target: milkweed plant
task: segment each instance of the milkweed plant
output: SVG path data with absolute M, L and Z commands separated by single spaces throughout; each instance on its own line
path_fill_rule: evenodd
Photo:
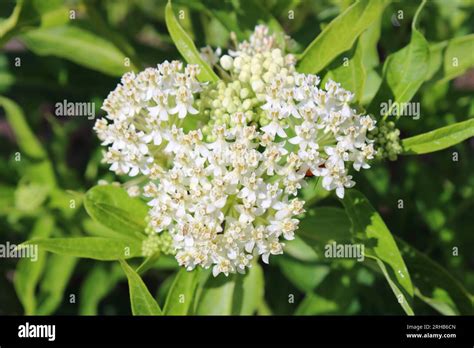
M 323 28 L 305 50 L 274 20 L 263 19 L 246 32 L 230 30 L 227 47 L 205 47 L 198 49 L 185 29 L 186 12 L 176 15 L 170 2 L 165 7 L 165 19 L 169 34 L 181 57 L 167 57 L 153 66 L 140 68 L 129 64 L 115 87 L 102 102 L 103 114 L 94 121 L 93 130 L 100 142 L 102 163 L 112 174 L 109 181 L 102 180 L 85 193 L 70 191 L 66 194 L 82 202 L 89 217 L 85 223 L 98 231 L 92 236 L 45 236 L 39 233 L 23 244 L 23 248 L 33 245 L 60 256 L 119 262 L 129 284 L 132 313 L 137 315 L 190 314 L 271 314 L 264 292 L 280 286 L 265 276 L 269 267 L 277 265 L 296 287 L 308 293 L 295 314 L 325 313 L 317 308 L 329 305 L 318 300 L 312 289 L 327 275 L 319 273 L 324 264 L 335 262 L 361 262 L 369 279 L 375 274 L 387 280 L 387 287 L 406 314 L 415 315 L 415 296 L 442 314 L 472 314 L 472 296 L 442 267 L 390 232 L 381 216 L 358 189 L 357 178 L 365 171 L 370 179 L 379 174 L 372 169 L 395 164 L 400 156 L 425 154 L 447 148 L 474 136 L 473 118 L 408 138 L 401 138 L 398 122 L 423 82 L 431 81 L 444 63 L 445 82 L 463 73 L 472 66 L 473 38 L 453 39 L 434 50 L 418 28 L 426 1 L 421 1 L 411 21 L 411 37 L 407 45 L 386 58 L 382 69 L 378 70 L 377 44 L 381 18 L 391 2 L 383 0 L 358 0 Z M 164 260 L 176 273 L 156 299 L 142 279 L 150 272 L 163 266 Z M 20 275 L 16 284 L 23 304 L 28 303 Z M 440 279 L 423 276 L 425 268 L 438 269 Z M 3 97 L 0 101 L 7 113 L 18 107 Z M 38 37 L 25 35 L 25 44 L 34 47 Z M 235 308 L 235 296 L 242 296 L 241 308 Z M 320 207 L 320 202 L 332 201 L 335 206 Z M 391 22 L 401 20 L 395 11 Z

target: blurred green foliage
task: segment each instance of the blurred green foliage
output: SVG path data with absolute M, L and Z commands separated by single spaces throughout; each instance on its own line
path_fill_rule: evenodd
M 285 255 L 275 258 L 271 265 L 256 266 L 244 277 L 208 279 L 206 272 L 184 273 L 170 256 L 150 257 L 141 264 L 135 257 L 123 262 L 101 262 L 77 257 L 115 260 L 123 235 L 131 235 L 136 243 L 143 239 L 140 225 L 144 207 L 129 200 L 124 193 L 107 193 L 114 188 L 86 192 L 100 180 L 121 181 L 100 164 L 101 154 L 91 119 L 54 117 L 55 104 L 63 101 L 94 102 L 96 117 L 104 116 L 99 106 L 125 71 L 140 69 L 179 57 L 182 51 L 165 20 L 166 0 L 3 0 L 0 8 L 0 243 L 8 241 L 18 244 L 33 238 L 42 238 L 38 262 L 2 258 L 0 262 L 0 314 L 472 314 L 472 293 L 474 291 L 474 248 L 472 209 L 474 209 L 474 144 L 472 139 L 472 117 L 474 117 L 474 3 L 469 0 L 427 1 L 423 9 L 418 1 L 362 1 L 355 5 L 349 0 L 173 0 L 174 12 L 183 11 L 185 18 L 178 23 L 196 46 L 227 47 L 234 31 L 239 40 L 246 39 L 257 23 L 265 23 L 276 33 L 284 32 L 293 38 L 286 44 L 300 58 L 300 70 L 318 73 L 323 81 L 331 77 L 357 93 L 357 100 L 379 119 L 381 100 L 412 101 L 421 103 L 421 116 L 419 120 L 403 117 L 397 121 L 403 139 L 459 122 L 466 121 L 457 128 L 464 135 L 438 148 L 442 151 L 415 156 L 401 156 L 394 162 L 375 162 L 370 170 L 356 174 L 357 190 L 364 193 L 373 206 L 354 190 L 344 201 L 347 215 L 338 200 L 332 196 L 315 194 L 317 181 L 305 191 L 314 207 L 300 229 L 300 238 L 288 244 Z M 328 260 L 321 257 L 323 245 L 331 241 L 367 240 L 374 236 L 384 242 L 370 250 L 370 259 L 363 265 L 352 260 Z M 174 307 L 169 301 L 181 293 L 200 295 L 200 302 Z M 67 238 L 72 256 L 44 251 L 59 251 L 49 237 Z M 402 270 L 405 263 L 411 277 L 391 275 L 385 264 Z M 116 204 L 113 217 L 102 214 L 101 206 L 107 205 L 111 196 Z M 362 222 L 368 213 L 372 220 L 361 226 L 353 224 L 358 215 Z M 346 57 L 352 70 L 349 77 L 341 67 Z M 399 305 L 391 292 L 402 295 L 408 301 Z M 128 280 L 132 297 L 132 311 L 128 303 Z M 142 211 L 142 214 L 128 216 L 130 211 Z M 207 79 L 214 79 L 213 71 L 207 72 Z M 452 64 L 453 59 L 460 57 L 459 64 Z

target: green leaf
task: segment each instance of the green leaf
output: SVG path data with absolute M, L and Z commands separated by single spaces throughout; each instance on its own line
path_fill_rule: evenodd
M 149 316 L 154 315 L 162 315 L 162 311 L 157 303 L 138 274 L 123 260 L 119 260 L 123 270 L 127 276 L 129 287 L 131 307 L 133 315 L 145 315 Z
M 201 292 L 197 306 L 196 315 L 228 315 L 232 314 L 232 305 L 236 279 L 237 275 L 232 274 L 227 277 L 222 274 L 216 277 L 210 276 Z
M 199 269 L 195 269 L 192 271 L 188 271 L 184 268 L 181 268 L 174 279 L 167 296 L 163 311 L 165 315 L 185 315 L 189 313 L 197 287 L 199 278 Z
M 438 43 L 432 44 L 430 44 L 429 49 L 429 58 L 430 56 L 428 71 L 426 78 L 426 80 L 429 80 L 435 76 L 435 75 L 442 65 L 443 61 L 443 51 L 446 47 L 447 45 L 447 41 L 443 41 Z
M 362 55 L 362 59 L 364 67 L 368 70 L 375 68 L 379 65 L 380 61 L 377 46 L 381 34 L 381 30 L 382 12 L 380 12 L 379 16 L 360 36 L 357 44 L 361 46 Z
M 255 313 L 263 300 L 264 282 L 262 268 L 255 262 L 245 275 L 236 274 L 232 274 L 227 277 L 221 274 L 216 277 L 210 276 L 208 280 L 205 284 L 199 297 L 196 314 L 201 315 L 250 315 Z
M 415 294 L 421 299 L 444 315 L 473 315 L 473 304 L 470 295 L 460 282 L 453 277 L 448 271 L 424 254 L 420 252 L 399 238 L 395 238 L 412 277 L 415 288 Z
M 437 129 L 432 131 L 408 138 L 402 140 L 403 154 L 407 155 L 416 154 L 423 154 L 438 151 L 449 147 L 459 143 L 469 138 L 474 136 L 474 119 L 469 119 L 469 120 L 457 123 Z
M 148 206 L 144 202 L 137 198 L 131 198 L 123 188 L 111 185 L 105 185 L 101 186 L 96 186 L 90 189 L 86 194 L 84 204 L 87 213 L 96 221 L 113 231 L 119 233 L 125 237 L 132 238 L 138 240 L 142 240 L 146 237 L 145 232 L 146 224 L 145 219 L 148 212 Z
M 331 192 L 327 190 L 322 187 L 322 181 L 321 177 L 313 177 L 308 183 L 308 185 L 301 190 L 302 197 L 305 202 L 307 207 L 311 207 L 312 206 L 319 201 L 329 196 Z
M 54 187 L 56 184 L 55 174 L 52 166 L 48 158 L 47 153 L 30 128 L 20 107 L 13 101 L 7 98 L 0 96 L 0 106 L 4 107 L 6 118 L 14 133 L 18 146 L 23 154 L 35 161 L 29 165 L 23 179 L 32 181 L 32 182 L 44 184 L 48 189 Z
M 324 315 L 340 313 L 341 309 L 339 304 L 337 300 L 324 298 L 313 293 L 308 293 L 303 300 L 299 305 L 294 315 L 303 316 L 308 315 Z
M 284 253 L 290 255 L 295 259 L 307 262 L 311 262 L 319 260 L 318 255 L 312 247 L 300 238 L 297 231 L 297 234 L 293 240 L 285 242 Z
M 48 208 L 53 209 L 59 210 L 66 219 L 70 219 L 80 210 L 84 196 L 84 192 L 67 191 L 57 188 L 56 188 L 51 191 L 50 196 L 48 203 Z
M 347 315 L 354 314 L 354 303 L 357 302 L 355 290 L 357 285 L 354 282 L 345 271 L 333 271 L 326 276 L 316 290 L 306 293 L 305 297 L 296 310 L 294 314 L 297 315 L 330 315 L 339 314 Z
M 379 93 L 376 97 L 376 103 L 372 105 L 375 109 L 379 107 L 380 102 L 385 102 L 393 97 L 393 105 L 397 105 L 409 102 L 429 75 L 429 47 L 428 43 L 424 37 L 416 28 L 416 24 L 420 13 L 427 0 L 423 0 L 416 13 L 413 19 L 411 38 L 409 44 L 400 50 L 388 56 L 383 68 L 383 76 L 384 82 Z M 384 112 L 383 116 L 386 117 L 392 113 L 393 107 Z
M 378 73 L 373 69 L 367 72 L 366 80 L 365 82 L 363 94 L 360 103 L 363 105 L 369 105 L 373 99 L 376 95 L 382 83 L 382 79 Z
M 446 49 L 444 60 L 444 71 L 445 77 L 442 81 L 446 81 L 462 74 L 470 68 L 474 66 L 474 34 L 472 34 L 454 38 L 448 42 L 448 45 Z
M 311 292 L 319 285 L 330 272 L 330 267 L 327 265 L 303 262 L 284 255 L 279 257 L 277 262 L 282 272 L 289 281 L 302 292 Z
M 52 252 L 58 254 L 73 256 L 81 258 L 88 258 L 107 261 L 138 256 L 141 254 L 141 243 L 136 241 L 97 237 L 69 237 L 65 238 L 54 238 L 32 239 L 21 245 L 38 245 L 40 249 Z
M 42 250 L 38 250 L 37 256 L 37 260 L 27 259 L 24 258 L 19 261 L 16 268 L 14 279 L 14 284 L 17 295 L 21 302 L 25 311 L 25 315 L 32 315 L 35 313 L 37 302 L 35 294 L 37 285 L 43 272 L 46 261 L 46 253 Z M 54 219 L 49 215 L 43 215 L 36 221 L 32 232 L 29 238 L 46 238 L 50 236 L 54 229 Z
M 407 314 L 414 315 L 412 305 L 414 292 L 413 285 L 409 273 L 394 239 L 381 217 L 364 196 L 358 191 L 352 189 L 347 191 L 345 197 L 342 201 L 352 225 L 352 230 L 355 242 L 364 244 L 366 257 L 375 260 L 380 268 L 397 298 L 398 301 Z
M 162 253 L 158 250 L 153 254 L 149 256 L 146 257 L 140 265 L 136 268 L 136 272 L 139 274 L 143 274 L 144 273 L 149 269 L 154 267 L 159 259 L 162 257 Z
M 61 0 L 51 0 L 47 2 L 40 0 L 17 0 L 16 5 L 11 15 L 6 19 L 0 19 L 0 46 L 2 46 L 12 38 L 23 30 L 26 30 L 39 25 L 45 25 L 51 23 L 53 18 L 58 22 L 56 18 L 58 9 L 62 7 L 63 11 L 62 15 L 63 19 L 68 20 L 68 9 L 63 4 Z
M 355 95 L 354 101 L 360 101 L 363 95 L 366 76 L 366 71 L 363 64 L 362 55 L 362 47 L 359 39 L 359 42 L 349 55 L 351 57 L 342 57 L 343 61 L 334 69 L 330 70 L 322 82 L 323 85 L 330 79 L 340 83 L 342 87 L 354 93 Z
M 4 43 L 10 37 L 12 31 L 14 30 L 18 23 L 23 8 L 24 0 L 19 0 L 14 8 L 14 9 L 10 16 L 6 19 L 1 20 L 0 25 L 0 45 Z
M 304 73 L 318 73 L 331 62 L 335 58 L 345 51 L 349 50 L 361 33 L 369 27 L 382 13 L 388 2 L 383 0 L 360 0 L 348 8 L 341 14 L 327 25 L 314 41 L 310 44 L 302 54 L 297 69 L 298 71 Z
M 43 28 L 29 31 L 20 36 L 25 45 L 36 54 L 43 56 L 51 55 L 70 60 L 78 64 L 112 76 L 122 76 L 125 72 L 137 69 L 130 62 L 130 66 L 126 66 L 126 56 L 117 48 L 112 44 L 93 33 L 80 28 L 69 25 Z
M 34 212 L 38 209 L 41 208 L 47 197 L 49 192 L 49 188 L 45 185 L 33 183 L 29 183 L 27 184 L 19 184 L 15 192 L 15 207 L 19 210 L 26 213 L 30 212 Z
M 41 144 L 31 130 L 20 107 L 10 99 L 0 96 L 0 105 L 4 108 L 7 120 L 15 134 L 18 145 L 23 153 L 32 158 L 40 160 L 46 158 L 47 156 L 46 152 Z
M 112 269 L 107 264 L 99 263 L 92 268 L 88 273 L 81 287 L 79 301 L 79 315 L 98 315 L 98 306 L 100 302 L 115 286 L 119 280 L 123 277 L 123 273 L 119 266 L 116 264 L 111 265 Z
M 246 276 L 237 275 L 236 288 L 235 286 L 234 293 L 232 315 L 254 315 L 263 302 L 264 298 L 264 278 L 263 271 L 260 265 L 255 262 L 252 267 L 248 270 Z
M 40 291 L 38 296 L 39 302 L 38 308 L 35 314 L 40 315 L 49 315 L 55 311 L 62 302 L 65 289 L 72 275 L 77 262 L 75 257 L 53 254 L 48 256 L 45 268 L 44 266 L 45 273 L 41 281 L 40 287 Z
M 339 243 L 346 243 L 351 241 L 350 227 L 350 223 L 343 209 L 332 207 L 319 207 L 310 210 L 306 216 L 301 220 L 296 235 L 315 250 L 318 255 L 322 254 L 325 246 L 329 243 L 336 241 Z
M 381 30 L 381 24 L 382 12 L 378 19 L 360 36 L 358 46 L 361 50 L 362 54 L 362 62 L 365 69 L 366 73 L 362 95 L 359 100 L 362 105 L 368 105 L 377 93 L 382 81 L 376 70 L 380 61 L 377 46 L 377 44 L 380 38 Z
M 0 216 L 3 215 L 7 215 L 15 210 L 15 195 L 16 187 L 12 186 L 8 186 L 0 184 Z
M 133 46 L 128 42 L 124 35 L 113 29 L 103 17 L 100 13 L 98 3 L 95 1 L 85 1 L 84 3 L 87 13 L 88 18 L 95 32 L 103 38 L 115 45 L 124 54 L 129 57 L 138 70 L 143 68 L 141 63 L 135 51 Z
M 202 58 L 191 38 L 189 36 L 179 23 L 173 12 L 170 0 L 168 2 L 165 11 L 165 18 L 167 27 L 170 35 L 178 50 L 185 60 L 190 64 L 195 64 L 199 65 L 201 70 L 198 76 L 198 79 L 203 82 L 216 82 L 220 79 Z

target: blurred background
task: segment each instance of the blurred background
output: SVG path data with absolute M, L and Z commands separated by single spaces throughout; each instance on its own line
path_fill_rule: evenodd
M 18 105 L 10 104 L 9 121 L 0 107 L 0 242 L 20 243 L 34 236 L 66 236 L 95 235 L 98 228 L 81 207 L 81 195 L 100 180 L 122 181 L 101 164 L 101 149 L 92 128 L 95 121 L 85 117 L 55 117 L 55 104 L 62 101 L 94 103 L 96 119 L 105 115 L 99 108 L 109 91 L 113 90 L 124 72 L 141 69 L 180 57 L 167 31 L 164 19 L 165 0 L 47 1 L 24 1 L 2 0 L 0 8 L 0 94 Z M 366 195 L 381 214 L 392 233 L 404 239 L 448 270 L 471 294 L 474 290 L 474 218 L 474 138 L 448 149 L 423 156 L 400 156 L 396 162 L 375 162 L 373 168 L 356 174 L 357 188 Z M 27 267 L 28 260 L 0 259 L 0 314 L 129 314 L 128 288 L 118 264 L 48 254 L 40 258 L 44 265 L 22 273 L 36 281 L 15 283 L 15 272 Z M 265 267 L 267 312 L 277 314 L 403 314 L 385 280 L 354 262 L 303 263 L 284 254 L 277 262 Z M 256 24 L 278 22 L 293 39 L 288 50 L 300 53 L 334 17 L 350 5 L 353 1 L 279 0 L 246 1 L 242 0 L 173 0 L 175 12 L 183 10 L 185 15 L 181 23 L 198 47 L 227 48 L 231 30 L 241 39 L 247 38 Z M 413 100 L 421 105 L 421 117 L 417 121 L 402 117 L 398 124 L 403 138 L 474 117 L 474 70 L 470 69 L 453 79 L 444 79 L 436 75 L 423 85 Z M 444 1 L 428 1 L 417 26 L 435 50 L 437 43 L 474 32 L 474 2 L 469 0 Z M 379 62 L 375 62 L 374 71 L 380 80 L 384 59 L 407 44 L 410 38 L 411 23 L 418 1 L 396 1 L 387 6 L 380 24 L 381 34 L 376 47 Z M 173 259 L 162 258 L 144 278 L 151 292 L 162 302 L 177 268 Z M 432 308 L 417 299 L 416 314 L 437 314 Z M 319 298 L 313 306 L 298 307 L 309 294 Z M 340 205 L 330 196 L 319 203 L 325 206 Z M 288 294 L 294 294 L 294 303 L 288 301 Z M 300 273 L 307 281 L 295 279 Z M 70 208 L 72 198 L 78 208 Z M 459 254 L 453 256 L 453 248 L 458 248 Z M 399 200 L 403 200 L 403 209 L 399 209 Z

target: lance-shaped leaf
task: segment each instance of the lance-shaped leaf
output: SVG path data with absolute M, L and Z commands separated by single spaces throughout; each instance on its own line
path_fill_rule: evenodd
M 335 58 L 345 51 L 349 50 L 361 33 L 369 27 L 380 15 L 388 3 L 388 1 L 382 0 L 360 0 L 348 8 L 330 23 L 324 29 L 318 36 L 306 49 L 302 54 L 297 68 L 299 72 L 306 73 L 317 73 L 325 67 Z
M 42 250 L 38 250 L 37 255 L 37 260 L 28 259 L 24 258 L 19 261 L 15 273 L 14 284 L 17 295 L 24 308 L 25 315 L 32 315 L 36 312 L 37 300 L 35 294 L 37 285 L 43 272 L 46 261 L 46 253 Z M 53 217 L 49 215 L 44 215 L 37 220 L 30 236 L 32 238 L 47 238 L 53 231 L 55 226 Z
M 14 8 L 12 13 L 11 14 L 8 18 L 4 19 L 0 22 L 0 36 L 3 42 L 5 37 L 6 39 L 7 34 L 13 30 L 17 24 L 20 18 L 20 13 L 21 15 L 24 3 L 24 0 L 19 0 Z
M 447 41 L 443 41 L 434 44 L 430 44 L 429 47 L 429 61 L 428 72 L 426 78 L 427 81 L 433 78 L 435 75 L 439 70 L 442 65 L 443 61 L 443 52 L 447 45 Z
M 244 276 L 237 274 L 233 274 L 226 277 L 222 274 L 216 277 L 210 276 L 201 291 L 197 307 L 196 314 L 201 315 L 249 315 L 254 314 L 263 300 L 264 282 L 263 273 L 259 265 L 256 262 L 247 272 Z
M 195 64 L 199 65 L 201 70 L 198 76 L 199 80 L 203 82 L 215 82 L 219 80 L 219 78 L 207 63 L 203 60 L 194 43 L 184 29 L 182 28 L 173 12 L 170 0 L 166 5 L 165 16 L 166 24 L 170 35 L 178 50 L 185 60 L 190 64 Z
M 414 291 L 410 275 L 395 241 L 393 237 L 381 217 L 364 196 L 358 191 L 352 189 L 347 192 L 343 202 L 347 214 L 352 224 L 352 230 L 355 242 L 363 243 L 365 247 L 365 257 L 375 260 L 384 275 L 397 298 L 398 301 L 407 314 L 412 315 L 414 314 L 412 306 Z
M 18 145 L 22 151 L 28 156 L 34 159 L 45 159 L 47 156 L 46 152 L 43 147 L 34 134 L 27 123 L 23 112 L 17 103 L 7 98 L 0 96 L 0 106 L 4 108 L 7 121 L 11 127 L 15 134 Z
M 381 30 L 381 21 L 382 13 L 377 20 L 364 32 L 361 35 L 358 41 L 358 46 L 360 45 L 363 66 L 366 72 L 364 83 L 364 89 L 362 95 L 359 99 L 362 105 L 369 105 L 376 94 L 381 84 L 382 80 L 376 69 L 379 64 L 379 57 L 377 48 L 377 44 L 380 38 Z
M 40 249 L 63 255 L 107 261 L 129 258 L 137 256 L 141 254 L 141 243 L 137 241 L 97 237 L 70 237 L 66 238 L 49 238 L 33 239 L 22 244 L 20 247 L 31 245 L 37 245 Z
M 474 34 L 469 34 L 471 35 L 467 35 L 455 38 L 449 41 L 446 50 L 444 60 L 444 72 L 445 76 L 444 81 L 446 81 L 460 75 L 465 72 L 468 68 L 474 67 Z
M 341 62 L 337 62 L 338 66 L 328 72 L 322 82 L 322 86 L 330 79 L 334 80 L 341 84 L 342 87 L 354 93 L 355 95 L 354 101 L 359 101 L 362 99 L 366 77 L 366 72 L 362 58 L 362 46 L 359 39 L 358 42 L 348 55 L 343 57 Z
M 53 168 L 45 150 L 42 145 L 31 130 L 26 120 L 24 113 L 17 103 L 7 98 L 0 96 L 0 106 L 4 108 L 5 112 L 6 118 L 15 135 L 21 153 L 34 160 L 34 162 L 29 165 L 23 178 L 32 182 L 39 183 L 48 191 L 57 184 Z
M 133 315 L 142 315 L 147 316 L 158 315 L 162 315 L 162 312 L 159 306 L 151 294 L 141 278 L 125 261 L 119 260 L 123 270 L 127 276 L 129 287 L 130 299 L 132 311 Z
M 454 145 L 474 136 L 474 119 L 471 119 L 441 128 L 435 130 L 402 140 L 403 154 L 407 155 L 416 154 L 423 154 L 438 151 Z
M 125 238 L 131 238 L 137 240 L 142 240 L 146 237 L 145 232 L 146 224 L 145 219 L 148 212 L 148 207 L 144 202 L 137 198 L 131 198 L 123 188 L 111 185 L 105 185 L 101 186 L 96 186 L 90 189 L 86 194 L 84 202 L 85 209 L 93 219 L 109 229 L 121 235 Z
M 174 279 L 167 296 L 163 310 L 165 315 L 184 315 L 188 314 L 194 299 L 194 295 L 198 286 L 199 276 L 199 269 L 195 269 L 192 271 L 188 271 L 184 268 L 181 268 Z
M 444 83 L 463 74 L 469 69 L 474 67 L 474 38 L 474 34 L 462 36 L 453 38 L 453 39 L 430 44 L 430 53 L 429 72 L 427 78 L 430 82 L 434 82 L 440 84 Z
M 350 222 L 343 209 L 332 207 L 319 207 L 310 210 L 307 216 L 300 222 L 299 227 L 296 233 L 300 239 L 314 250 L 319 257 L 321 257 L 325 247 L 328 243 L 335 241 L 338 243 L 347 243 L 351 241 L 350 226 Z M 293 245 L 293 241 L 289 241 L 287 245 Z
M 126 72 L 136 69 L 122 52 L 112 44 L 91 32 L 78 27 L 67 25 L 36 29 L 29 31 L 21 36 L 22 40 L 30 50 L 39 55 L 46 56 L 51 55 L 67 59 L 85 67 L 113 76 L 121 76 Z
M 61 305 L 66 287 L 73 273 L 78 260 L 77 258 L 65 255 L 53 254 L 47 257 L 46 265 L 44 268 L 44 275 L 40 284 L 40 290 L 38 296 L 38 306 L 35 315 L 49 315 L 55 312 L 57 308 Z
M 123 272 L 118 264 L 114 263 L 112 265 L 104 263 L 98 263 L 88 273 L 81 286 L 79 301 L 79 315 L 98 315 L 98 307 L 101 300 L 112 290 L 120 279 L 124 277 Z
M 415 294 L 422 300 L 440 312 L 445 315 L 473 315 L 473 303 L 469 293 L 458 280 L 457 280 L 445 269 L 437 263 L 399 238 L 395 238 L 412 277 L 415 288 Z
M 416 12 L 412 22 L 412 29 L 411 38 L 409 44 L 400 50 L 390 55 L 384 64 L 383 73 L 384 80 L 381 89 L 377 95 L 372 106 L 372 111 L 379 106 L 381 102 L 385 102 L 389 99 L 393 99 L 393 105 L 399 105 L 399 103 L 405 103 L 410 101 L 428 76 L 429 70 L 429 47 L 428 43 L 422 34 L 417 30 L 416 25 L 419 15 L 427 0 L 423 0 Z M 384 116 L 390 115 L 393 110 L 393 106 L 384 112 Z

